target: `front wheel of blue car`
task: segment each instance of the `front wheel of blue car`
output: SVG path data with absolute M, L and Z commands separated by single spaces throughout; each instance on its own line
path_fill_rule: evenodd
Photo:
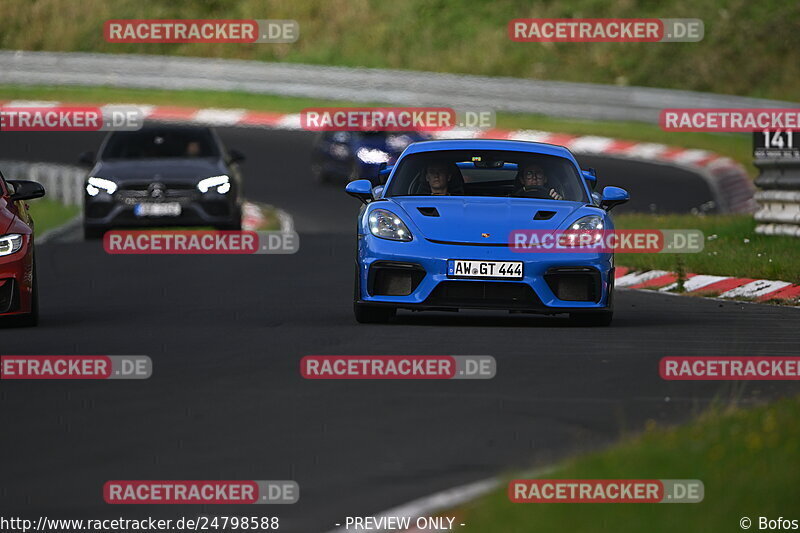
M 370 305 L 366 304 L 354 303 L 354 313 L 356 321 L 360 323 L 368 323 L 372 324 L 379 323 L 386 323 L 396 315 L 396 308 L 392 307 Z

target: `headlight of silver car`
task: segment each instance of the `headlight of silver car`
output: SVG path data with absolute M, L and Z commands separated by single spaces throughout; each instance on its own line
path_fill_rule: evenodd
M 369 223 L 370 232 L 377 237 L 391 240 L 408 242 L 412 240 L 412 235 L 408 228 L 398 216 L 388 210 L 380 209 L 374 209 L 369 215 L 368 223 Z
M 17 234 L 9 234 L 7 235 L 0 236 L 0 256 L 5 256 L 13 254 L 21 249 L 23 241 L 23 235 Z
M 96 177 L 89 177 L 87 181 L 86 190 L 90 196 L 96 196 L 101 190 L 109 194 L 113 194 L 118 188 L 117 184 L 113 181 L 104 178 Z
M 230 191 L 231 187 L 229 175 L 220 175 L 218 176 L 214 176 L 202 179 L 198 184 L 197 187 L 200 192 L 205 193 L 216 186 L 216 192 L 220 194 L 225 194 Z

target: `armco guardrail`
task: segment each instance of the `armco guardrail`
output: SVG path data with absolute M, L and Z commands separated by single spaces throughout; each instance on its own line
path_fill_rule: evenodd
M 44 186 L 49 199 L 59 201 L 65 205 L 82 205 L 82 187 L 87 174 L 87 169 L 73 166 L 47 163 L 41 163 L 14 161 L 0 161 L 0 170 L 7 179 L 16 179 L 37 181 Z
M 0 51 L 0 83 L 23 85 L 71 85 L 166 89 L 201 89 L 219 91 L 234 91 L 350 101 L 378 102 L 403 105 L 440 106 L 469 109 L 484 109 L 590 119 L 621 120 L 657 123 L 662 108 L 754 108 L 797 107 L 788 102 L 677 90 L 464 75 L 392 70 L 318 66 L 269 62 L 159 56 L 15 51 Z

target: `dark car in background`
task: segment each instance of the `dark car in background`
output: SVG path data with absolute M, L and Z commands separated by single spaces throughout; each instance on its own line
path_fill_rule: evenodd
M 34 248 L 34 222 L 28 211 L 26 200 L 38 198 L 44 196 L 45 190 L 39 183 L 19 180 L 5 180 L 0 173 L 0 326 L 35 326 L 38 322 L 38 297 L 36 267 Z
M 430 139 L 427 135 L 417 132 L 353 131 L 331 131 L 321 133 L 316 139 L 312 150 L 311 163 L 312 174 L 317 182 L 322 183 L 337 181 L 342 183 L 359 179 L 369 179 L 375 185 L 380 185 L 379 170 L 382 163 L 392 164 L 410 143 Z
M 93 165 L 84 185 L 84 234 L 87 239 L 100 238 L 108 229 L 125 227 L 210 226 L 225 230 L 241 230 L 242 196 L 242 180 L 239 164 L 244 158 L 238 151 L 226 149 L 213 129 L 206 127 L 167 125 L 146 126 L 138 131 L 112 131 L 102 143 L 97 160 L 90 152 L 81 155 L 81 162 Z

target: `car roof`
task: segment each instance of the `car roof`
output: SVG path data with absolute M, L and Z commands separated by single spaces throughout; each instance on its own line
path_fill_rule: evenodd
M 402 156 L 415 153 L 452 150 L 495 150 L 528 152 L 565 158 L 577 163 L 572 153 L 566 148 L 562 146 L 536 142 L 509 140 L 485 139 L 456 139 L 452 140 L 442 140 L 420 141 L 409 145 Z

